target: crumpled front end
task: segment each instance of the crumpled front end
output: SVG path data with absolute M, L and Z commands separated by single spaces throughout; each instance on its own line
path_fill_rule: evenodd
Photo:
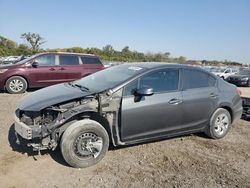
M 46 122 L 52 122 L 54 117 L 50 114 L 45 115 L 43 112 L 28 112 L 22 111 L 18 109 L 15 113 L 14 120 L 15 118 L 14 126 L 15 124 L 15 131 L 17 142 L 18 144 L 22 144 L 30 146 L 32 146 L 34 150 L 38 150 L 38 151 L 46 149 L 55 149 L 56 145 L 54 139 L 49 135 L 44 134 L 43 130 L 44 128 L 43 124 L 45 125 Z
M 98 111 L 98 101 L 93 97 L 95 96 L 91 96 L 86 98 L 75 100 L 76 101 L 67 102 L 53 106 L 48 107 L 40 111 L 26 111 L 18 109 L 16 110 L 14 120 L 15 118 L 15 130 L 17 137 L 17 143 L 24 143 L 28 145 L 28 146 L 32 146 L 34 150 L 38 150 L 50 149 L 54 150 L 57 146 L 59 141 L 60 136 L 63 132 L 67 126 L 64 126 L 81 117 L 76 117 L 85 111 Z

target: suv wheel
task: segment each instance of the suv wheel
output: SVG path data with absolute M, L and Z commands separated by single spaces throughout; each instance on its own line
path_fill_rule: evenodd
M 14 76 L 10 78 L 6 81 L 6 83 L 5 87 L 8 92 L 12 94 L 16 94 L 23 93 L 26 91 L 28 84 L 27 86 L 27 81 L 22 77 L 18 76 Z
M 81 120 L 74 123 L 67 128 L 64 133 L 62 137 L 60 146 L 62 154 L 65 160 L 70 166 L 78 168 L 83 168 L 91 166 L 99 162 L 105 155 L 108 149 L 109 145 L 109 137 L 107 131 L 97 122 L 92 120 L 86 119 L 88 120 Z
M 218 139 L 222 138 L 228 133 L 231 123 L 231 116 L 229 112 L 226 109 L 220 108 L 215 111 L 210 120 L 210 121 L 207 132 L 206 132 L 208 136 L 212 137 L 210 138 Z

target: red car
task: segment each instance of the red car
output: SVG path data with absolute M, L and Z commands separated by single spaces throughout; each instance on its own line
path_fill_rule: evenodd
M 44 53 L 38 54 L 14 64 L 6 66 L 0 66 L 0 90 L 6 90 L 10 93 L 21 93 L 25 92 L 29 88 L 39 88 L 47 86 L 64 82 L 68 82 L 79 79 L 86 76 L 98 71 L 104 69 L 103 64 L 97 56 L 87 54 L 65 53 L 56 52 L 58 53 Z

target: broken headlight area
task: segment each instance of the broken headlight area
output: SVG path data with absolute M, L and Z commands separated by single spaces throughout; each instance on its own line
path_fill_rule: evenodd
M 59 113 L 58 111 L 50 110 L 44 109 L 46 110 L 44 110 L 40 112 L 21 111 L 19 113 L 19 117 L 20 121 L 26 124 L 27 125 L 31 126 L 40 125 L 44 125 L 53 123 L 56 119 L 58 117 Z
M 62 113 L 59 111 L 54 110 L 50 108 L 46 109 L 39 112 L 35 112 L 18 110 L 16 112 L 15 129 L 18 134 L 24 138 L 29 140 L 32 139 L 37 138 L 41 139 L 47 136 L 51 133 L 51 126 L 52 128 L 54 124 L 55 125 L 62 123 L 63 121 Z

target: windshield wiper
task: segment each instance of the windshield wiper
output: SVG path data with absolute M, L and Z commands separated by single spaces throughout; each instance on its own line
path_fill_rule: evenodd
M 80 88 L 82 91 L 89 91 L 89 88 L 81 85 L 79 84 L 74 84 L 71 82 L 69 82 L 69 86 L 70 84 L 71 86 Z

